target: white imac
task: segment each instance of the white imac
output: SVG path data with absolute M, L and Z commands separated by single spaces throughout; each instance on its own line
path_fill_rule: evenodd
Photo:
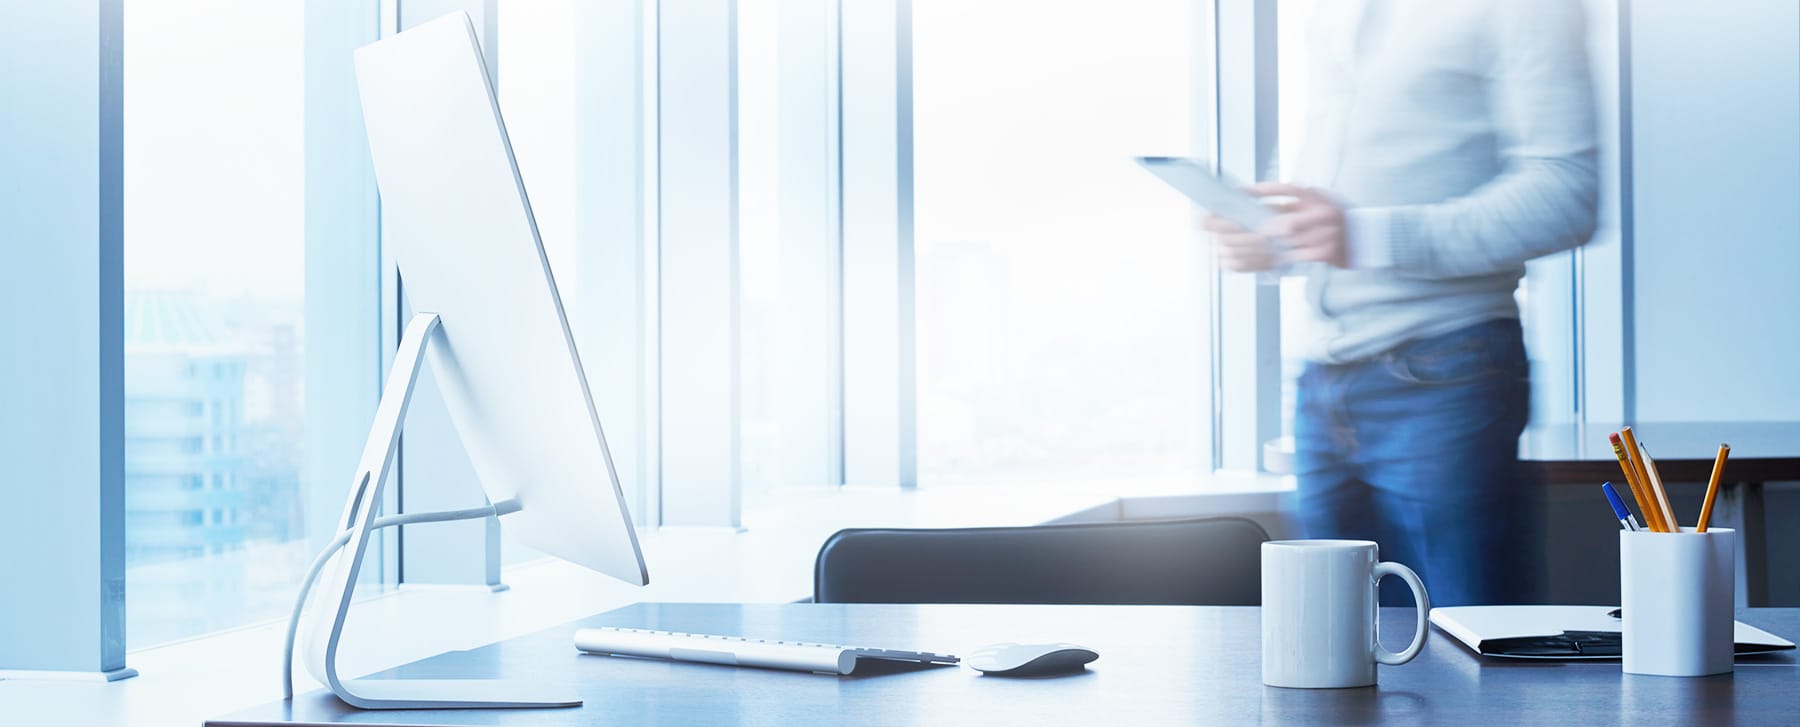
M 389 525 L 499 515 L 517 541 L 629 583 L 646 585 L 647 572 L 576 349 L 469 18 L 458 11 L 357 50 L 354 57 L 362 108 L 382 203 L 387 245 L 397 260 L 407 298 L 418 313 L 406 327 L 357 470 L 336 540 L 320 557 L 299 599 L 289 635 L 298 628 L 305 667 L 347 704 L 368 709 L 574 706 L 581 701 L 532 684 L 491 680 L 356 680 L 339 678 L 336 661 L 347 611 L 372 530 Z M 376 516 L 414 381 L 421 363 L 431 364 L 454 425 L 490 503 L 458 512 Z

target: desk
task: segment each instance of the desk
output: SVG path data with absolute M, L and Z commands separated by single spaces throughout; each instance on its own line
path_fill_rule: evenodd
M 1739 535 L 1738 603 L 1754 607 L 1768 604 L 1766 521 L 1763 506 L 1763 483 L 1773 481 L 1800 481 L 1800 422 L 1669 422 L 1633 424 L 1634 435 L 1648 446 L 1665 483 L 1708 483 L 1719 443 L 1728 443 L 1732 446 L 1712 524 L 1736 529 Z M 1520 459 L 1540 464 L 1550 485 L 1594 485 L 1609 480 L 1620 484 L 1622 473 L 1607 436 L 1624 426 L 1618 423 L 1549 423 L 1532 425 L 1521 439 Z M 1698 512 L 1678 513 L 1686 523 L 1693 524 Z
M 448 653 L 383 673 L 393 677 L 526 677 L 578 692 L 587 703 L 578 709 L 366 712 L 351 710 L 323 691 L 206 722 L 215 727 L 293 722 L 457 725 L 746 724 L 750 725 L 943 724 L 1067 725 L 1361 723 L 1387 720 L 1412 724 L 1615 723 L 1623 713 L 1659 723 L 1787 723 L 1800 711 L 1800 671 L 1792 652 L 1739 660 L 1735 675 L 1690 679 L 1624 675 L 1618 663 L 1507 662 L 1481 659 L 1436 631 L 1419 658 L 1409 665 L 1381 668 L 1378 688 L 1297 691 L 1261 685 L 1259 609 L 1253 607 L 766 604 L 640 604 L 476 650 Z M 959 666 L 844 677 L 578 654 L 570 642 L 575 628 L 602 625 L 725 633 L 968 653 L 977 645 L 998 641 L 1072 641 L 1101 653 L 1086 673 L 1037 680 L 985 677 Z M 1750 609 L 1740 619 L 1789 638 L 1800 635 L 1800 609 Z M 1412 610 L 1382 609 L 1381 625 L 1392 641 L 1411 634 Z
M 1729 443 L 1732 448 L 1725 475 L 1732 482 L 1800 481 L 1800 422 L 1656 422 L 1631 425 L 1637 438 L 1649 446 L 1665 482 L 1708 482 L 1719 443 Z M 1621 478 L 1621 471 L 1607 436 L 1622 429 L 1622 423 L 1544 423 L 1531 425 L 1521 439 L 1520 459 L 1541 463 L 1552 484 L 1592 484 Z

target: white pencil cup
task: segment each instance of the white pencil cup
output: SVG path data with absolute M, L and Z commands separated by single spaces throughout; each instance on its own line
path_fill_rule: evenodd
M 1702 676 L 1732 672 L 1734 655 L 1735 530 L 1713 528 L 1698 534 L 1690 528 L 1678 533 L 1656 533 L 1646 530 L 1620 532 L 1623 670 L 1627 673 L 1666 676 Z

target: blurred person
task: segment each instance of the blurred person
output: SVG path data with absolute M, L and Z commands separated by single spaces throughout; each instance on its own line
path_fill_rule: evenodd
M 1307 537 L 1374 539 L 1383 557 L 1417 569 L 1435 606 L 1534 602 L 1542 590 L 1542 497 L 1536 471 L 1518 462 L 1517 443 L 1529 417 L 1530 380 L 1515 294 L 1528 260 L 1583 245 L 1595 230 L 1598 188 L 1596 130 L 1581 0 L 1325 0 L 1317 4 L 1307 42 L 1311 83 L 1305 136 L 1292 184 L 1257 184 L 1250 189 L 1281 212 L 1264 230 L 1248 231 L 1219 217 L 1204 218 L 1220 262 L 1231 271 L 1263 271 L 1290 263 L 1305 277 L 1310 326 L 1295 420 L 1298 516 Z M 1384 586 L 1384 603 L 1410 599 Z

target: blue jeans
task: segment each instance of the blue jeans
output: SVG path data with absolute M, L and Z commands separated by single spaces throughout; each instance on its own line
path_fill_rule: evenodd
M 1517 319 L 1486 322 L 1436 337 L 1411 342 L 1372 359 L 1348 364 L 1308 364 L 1299 380 L 1295 431 L 1299 518 L 1307 537 L 1362 539 L 1378 542 L 1380 558 L 1409 566 L 1419 573 L 1435 606 L 1539 602 L 1542 585 L 1542 488 L 1535 470 L 1518 462 L 1517 443 L 1530 414 L 1529 365 Z M 1383 604 L 1409 604 L 1410 592 L 1393 578 L 1382 584 Z

